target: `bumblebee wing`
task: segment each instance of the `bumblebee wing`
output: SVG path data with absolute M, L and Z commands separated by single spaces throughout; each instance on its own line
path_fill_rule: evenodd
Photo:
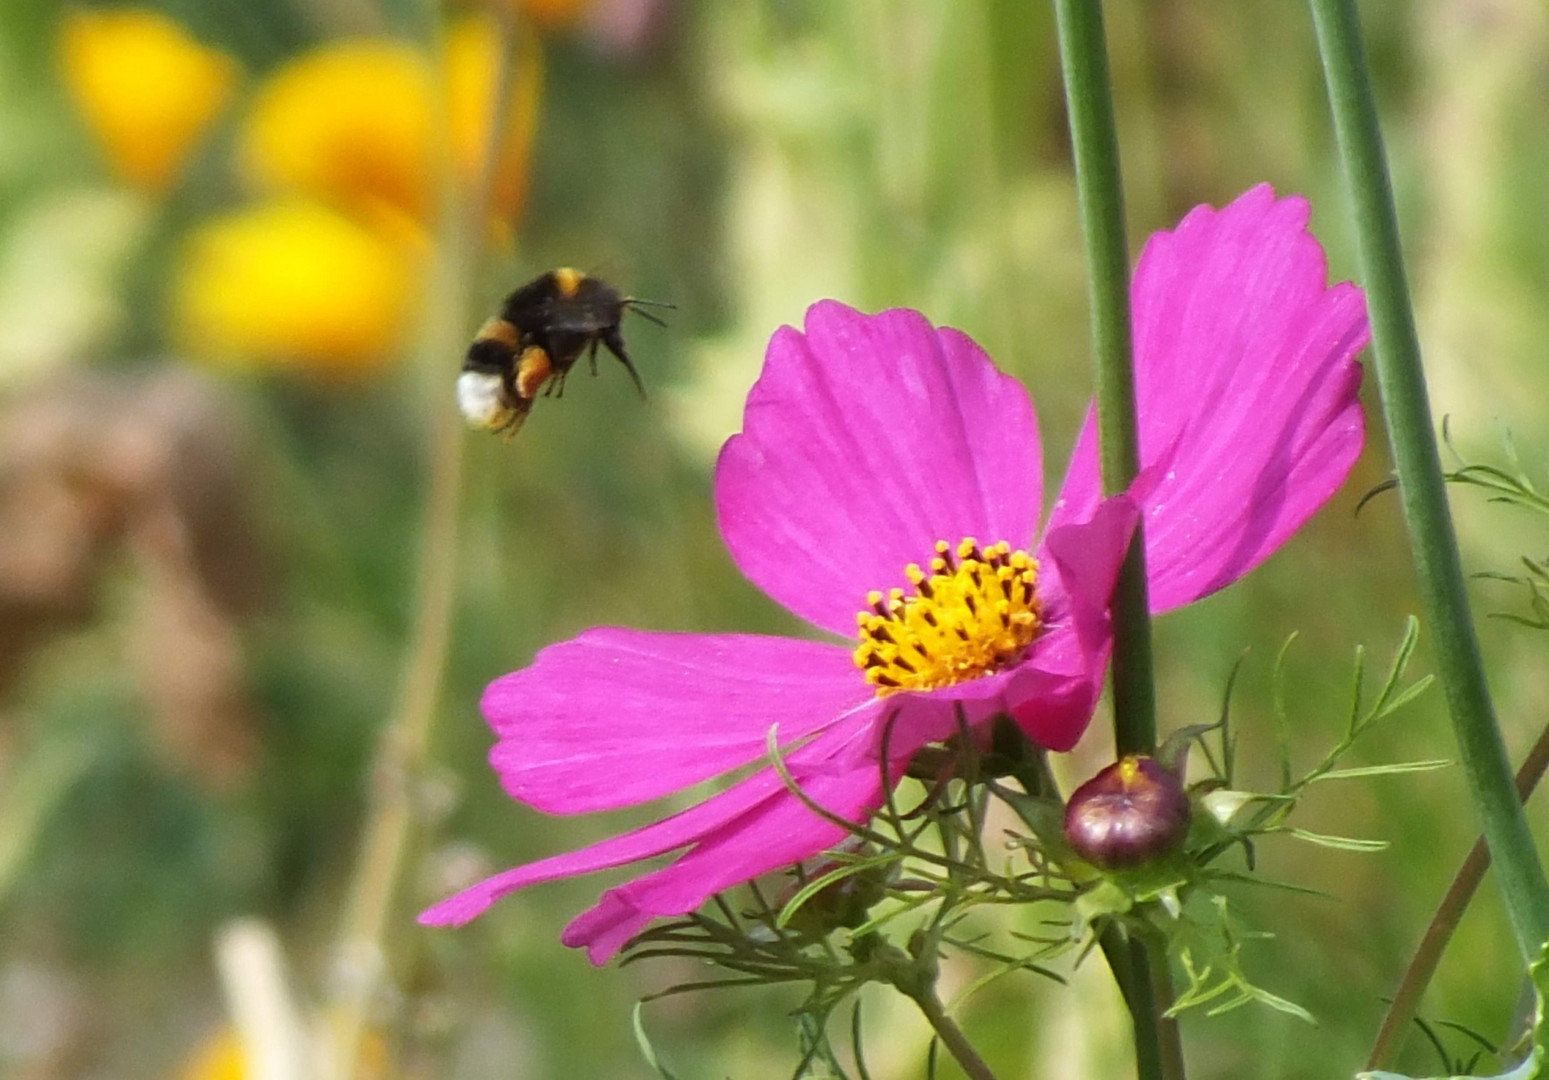
M 559 298 L 559 290 L 554 274 L 550 272 L 540 276 L 523 285 L 508 295 L 502 304 L 501 317 L 516 326 L 522 335 L 530 335 L 541 330 L 548 325 L 555 304 Z
M 583 277 L 575 285 L 569 296 L 559 295 L 549 310 L 549 328 L 557 333 L 595 334 L 618 325 L 622 317 L 624 305 L 623 298 L 617 289 L 596 278 Z

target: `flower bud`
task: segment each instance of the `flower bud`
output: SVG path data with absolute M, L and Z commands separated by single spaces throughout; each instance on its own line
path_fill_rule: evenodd
M 1068 801 L 1064 822 L 1064 836 L 1078 854 L 1096 866 L 1109 870 L 1135 867 L 1170 853 L 1184 841 L 1190 821 L 1191 805 L 1178 776 L 1153 758 L 1130 754 L 1104 769 L 1076 790 Z

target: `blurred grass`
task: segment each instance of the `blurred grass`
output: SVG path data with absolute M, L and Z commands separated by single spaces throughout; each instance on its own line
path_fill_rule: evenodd
M 437 784 L 458 797 L 426 854 L 432 868 L 465 856 L 492 868 L 578 846 L 636 819 L 549 819 L 509 803 L 483 761 L 490 739 L 475 706 L 484 683 L 593 623 L 690 630 L 796 631 L 796 625 L 736 574 L 718 540 L 707 488 L 714 445 L 733 430 L 770 330 L 825 294 L 868 308 L 906 303 L 969 332 L 1034 389 L 1053 488 L 1088 392 L 1078 232 L 1048 11 L 1011 0 L 663 3 L 656 40 L 636 53 L 606 50 L 585 28 L 552 42 L 522 245 L 477 286 L 487 302 L 543 268 L 572 263 L 678 307 L 668 331 L 632 324 L 629 344 L 653 394 L 643 407 L 613 369 L 539 408 L 516 443 L 470 436 L 453 652 L 439 730 Z M 14 793 L 28 765 L 89 743 L 91 760 L 44 818 L 0 905 L 0 989 L 39 969 L 68 986 L 60 1045 L 31 1050 L 0 1016 L 0 1070 L 30 1077 L 168 1075 L 221 1016 L 208 954 L 213 930 L 230 915 L 258 912 L 282 927 L 303 990 L 318 993 L 360 822 L 366 765 L 396 684 L 422 493 L 418 379 L 404 371 L 350 386 L 274 376 L 220 379 L 244 453 L 244 497 L 263 553 L 263 603 L 240 623 L 257 742 L 239 783 L 218 783 L 167 746 L 129 650 L 141 569 L 111 557 L 94 583 L 94 613 L 36 647 L 0 702 L 0 783 Z M 1513 428 L 1529 468 L 1546 458 L 1544 341 L 1549 339 L 1549 217 L 1541 186 L 1548 155 L 1549 22 L 1534 0 L 1467 0 L 1451 5 L 1366 5 L 1439 411 L 1476 457 L 1494 454 L 1494 418 Z M 1315 1031 L 1268 1011 L 1183 1021 L 1196 1077 L 1318 1078 L 1354 1071 L 1409 948 L 1472 834 L 1462 778 L 1447 772 L 1325 792 L 1309 809 L 1307 828 L 1393 839 L 1391 852 L 1363 857 L 1280 843 L 1260 852 L 1267 875 L 1330 891 L 1330 900 L 1244 892 L 1244 910 L 1277 938 L 1250 951 L 1250 971 L 1325 1020 Z M 1261 179 L 1311 196 L 1336 276 L 1354 269 L 1309 30 L 1301 7 L 1261 0 L 1129 0 L 1108 5 L 1133 237 L 1138 240 L 1201 200 L 1220 203 Z M 194 219 L 239 200 L 228 116 L 150 232 L 116 255 L 29 226 L 53 199 L 114 189 L 59 89 L 48 48 L 61 8 L 51 0 L 16 0 L 0 10 L 0 264 L 83 248 L 49 279 L 55 336 L 14 350 L 13 330 L 0 327 L 0 389 L 22 401 L 44 369 L 143 370 L 189 362 L 163 353 L 162 293 L 174 240 Z M 1296 752 L 1318 755 L 1340 722 L 1354 644 L 1385 656 L 1415 603 L 1395 502 L 1353 506 L 1386 472 L 1379 431 L 1347 487 L 1293 544 L 1244 583 L 1158 625 L 1164 727 L 1213 716 L 1231 663 L 1251 649 L 1237 698 L 1251 777 L 1271 778 L 1268 670 L 1291 630 Z M 464 930 L 425 932 L 408 917 L 448 887 L 429 873 L 410 883 L 395 972 L 414 1004 L 393 1022 L 433 1076 L 646 1077 L 627 1020 L 632 1000 L 670 978 L 651 968 L 595 971 L 556 941 L 561 924 L 596 897 L 598 880 L 563 882 L 516 895 Z M 785 997 L 752 993 L 655 1004 L 646 1019 L 663 1057 L 683 1076 L 779 1077 L 792 1045 Z M 307 44 L 345 33 L 412 28 L 410 6 L 177 0 L 163 9 L 242 60 L 251 82 Z M 1111 1039 L 1111 1000 L 1006 982 L 968 1007 L 965 1025 L 1007 1077 L 1038 1075 L 1034 1063 L 1066 1060 L 1056 1040 Z M 1424 1011 L 1499 1035 L 1513 998 L 1511 938 L 1487 888 L 1454 944 Z M 1492 621 L 1483 626 L 1509 740 L 1520 751 L 1541 722 L 1549 672 L 1540 638 Z M 1500 568 L 1545 545 L 1532 524 L 1461 493 L 1456 500 L 1470 569 Z M 1439 695 L 1431 695 L 1363 748 L 1370 761 L 1450 754 Z M 877 1076 L 923 1076 L 923 1039 L 912 1020 L 877 1003 L 871 1026 Z M 0 274 L 0 312 L 43 304 L 36 276 Z M 1078 780 L 1106 757 L 1100 722 L 1061 773 Z M 1481 586 L 1480 610 L 1511 606 L 1515 597 Z M 1101 1045 L 1069 1054 L 1108 1076 Z

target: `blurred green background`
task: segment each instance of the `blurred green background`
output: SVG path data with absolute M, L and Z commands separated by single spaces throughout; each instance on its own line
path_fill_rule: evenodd
M 462 930 L 422 930 L 412 914 L 478 874 L 579 845 L 644 818 L 554 820 L 508 802 L 483 760 L 491 740 L 475 706 L 484 683 L 594 623 L 686 630 L 803 631 L 735 572 L 718 539 L 708 487 L 716 446 L 733 431 L 771 331 L 826 295 L 869 309 L 906 304 L 968 332 L 1033 388 L 1051 470 L 1058 470 L 1090 392 L 1079 233 L 1050 10 L 1013 0 L 676 0 L 517 3 L 535 79 L 515 96 L 533 140 L 512 150 L 519 187 L 461 309 L 426 309 L 435 219 L 421 207 L 352 199 L 355 172 L 332 186 L 252 163 L 252 117 L 280 71 L 346 38 L 413 43 L 426 17 L 412 0 L 171 0 L 150 6 L 224 61 L 191 100 L 208 106 L 159 177 L 136 176 L 90 116 L 139 100 L 115 74 L 94 98 L 65 39 L 102 10 L 13 0 L 0 7 L 0 1073 L 32 1079 L 243 1076 L 212 1040 L 229 1024 L 211 943 L 232 918 L 257 915 L 278 933 L 298 1000 L 326 1003 L 339 977 L 333 952 L 366 820 L 373 754 L 404 677 L 432 449 L 449 416 L 461 342 L 503 292 L 552 265 L 576 265 L 677 309 L 666 332 L 632 321 L 628 343 L 652 395 L 643 405 L 615 365 L 539 407 L 516 441 L 465 433 L 449 656 L 428 771 L 412 791 L 420 822 L 386 936 L 389 992 L 373 1005 L 372 1055 L 383 1075 L 648 1078 L 629 1027 L 631 1002 L 683 974 L 649 967 L 598 970 L 557 942 L 559 928 L 603 887 L 593 878 L 523 891 Z M 1433 0 L 1364 6 L 1438 412 L 1473 456 L 1495 459 L 1504 425 L 1534 473 L 1548 444 L 1549 16 L 1539 0 Z M 1182 1023 L 1195 1077 L 1325 1078 L 1356 1070 L 1408 952 L 1473 834 L 1462 778 L 1450 771 L 1318 792 L 1304 826 L 1394 842 L 1378 856 L 1265 843 L 1260 868 L 1333 898 L 1243 892 L 1243 911 L 1275 937 L 1249 947 L 1249 972 L 1322 1018 L 1317 1029 L 1265 1009 Z M 1355 266 L 1307 12 L 1278 0 L 1115 0 L 1107 5 L 1132 241 L 1263 180 L 1308 195 L 1336 278 Z M 1385 659 L 1416 601 L 1395 500 L 1354 507 L 1388 468 L 1379 424 L 1346 489 L 1287 548 L 1246 581 L 1158 626 L 1163 726 L 1213 719 L 1230 665 L 1248 649 L 1237 702 L 1250 774 L 1274 782 L 1267 675 L 1289 633 L 1294 754 L 1313 760 L 1338 734 L 1356 644 Z M 967 1007 L 963 1023 L 1002 1077 L 1108 1078 L 1128 1071 L 1127 1026 L 1096 962 L 1068 988 L 1005 981 Z M 791 997 L 760 991 L 670 999 L 644 1014 L 663 1058 L 684 1079 L 783 1077 L 795 1066 Z M 1452 947 L 1423 1011 L 1501 1037 L 1515 995 L 1515 948 L 1488 885 Z M 328 205 L 358 274 L 258 233 L 238 238 L 235 270 L 191 256 L 205 230 L 261 201 L 302 197 Z M 1510 746 L 1519 755 L 1543 722 L 1549 667 L 1543 635 L 1489 619 L 1482 626 Z M 1469 569 L 1507 568 L 1548 544 L 1541 523 L 1455 493 Z M 1451 735 L 1434 690 L 1357 751 L 1371 762 L 1451 756 Z M 868 999 L 874 1076 L 923 1077 L 926 1030 L 901 1005 Z M 1078 782 L 1110 756 L 1102 717 L 1059 773 Z M 1480 613 L 1521 607 L 1509 586 L 1479 585 Z M 213 315 L 187 315 L 202 287 L 219 293 Z M 367 79 L 364 94 L 382 114 L 398 100 Z M 1405 1065 L 1438 1067 L 1414 1038 Z

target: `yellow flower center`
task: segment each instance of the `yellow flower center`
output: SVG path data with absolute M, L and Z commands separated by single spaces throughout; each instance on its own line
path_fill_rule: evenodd
M 1025 550 L 1013 551 L 1004 540 L 982 551 L 974 538 L 965 538 L 954 549 L 945 541 L 937 541 L 928 573 L 915 563 L 904 568 L 915 594 L 906 596 L 902 588 L 868 593 L 867 606 L 857 616 L 860 641 L 853 658 L 881 696 L 901 690 L 924 690 L 952 685 L 992 672 L 1020 658 L 1041 631 L 1041 607 L 1035 592 L 1038 564 Z

